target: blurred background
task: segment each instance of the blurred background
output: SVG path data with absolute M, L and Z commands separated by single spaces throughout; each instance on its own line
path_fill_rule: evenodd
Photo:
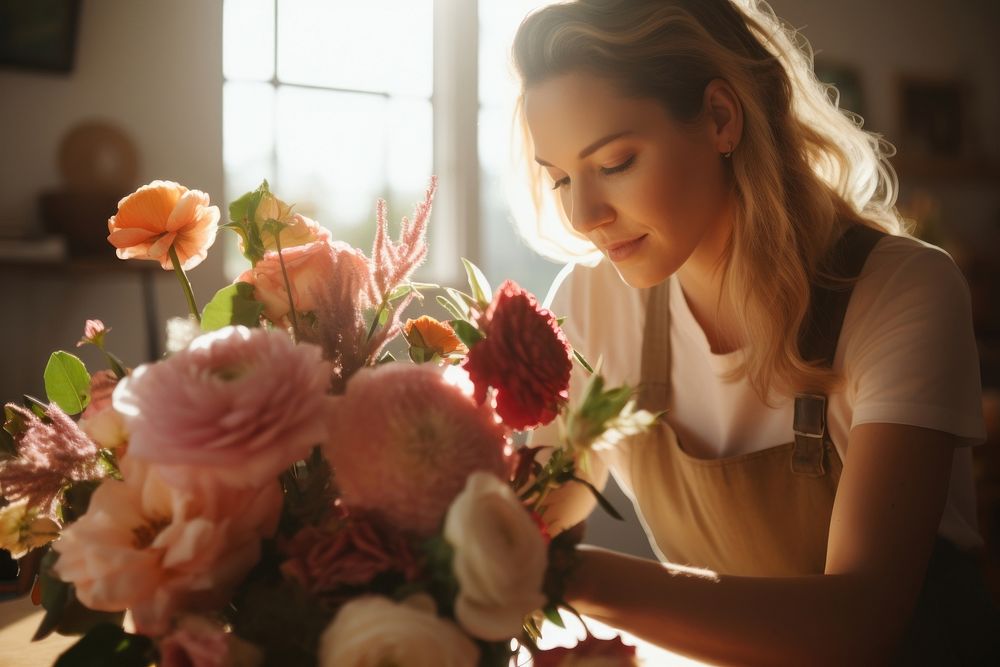
M 520 19 L 541 0 L 58 0 L 0 0 L 0 278 L 3 288 L 0 346 L 0 400 L 17 400 L 22 393 L 43 394 L 41 372 L 52 349 L 72 349 L 86 318 L 100 318 L 113 328 L 108 344 L 130 365 L 159 356 L 165 319 L 186 310 L 173 276 L 151 263 L 118 261 L 103 237 L 118 198 L 157 177 L 205 191 L 221 208 L 266 177 L 277 194 L 331 229 L 336 237 L 367 249 L 371 242 L 376 197 L 387 199 L 393 220 L 409 213 L 434 173 L 441 179 L 431 227 L 432 256 L 418 278 L 445 283 L 460 283 L 458 256 L 471 257 L 494 283 L 510 277 L 542 296 L 560 267 L 530 251 L 514 231 L 513 217 L 527 215 L 512 169 L 512 107 L 517 89 L 508 62 L 510 41 Z M 774 10 L 813 43 L 820 78 L 838 86 L 842 107 L 863 116 L 866 125 L 899 147 L 894 163 L 901 179 L 900 210 L 916 222 L 918 235 L 948 249 L 970 280 L 991 444 L 976 449 L 981 523 L 991 547 L 983 559 L 1000 589 L 1000 398 L 1000 155 L 1000 3 L 995 0 L 838 0 L 773 0 Z M 191 276 L 201 304 L 244 267 L 232 238 L 222 233 L 212 255 Z M 619 525 L 598 517 L 591 531 L 593 541 L 641 554 L 649 553 L 635 521 Z M 81 356 L 94 368 L 101 363 L 85 349 Z

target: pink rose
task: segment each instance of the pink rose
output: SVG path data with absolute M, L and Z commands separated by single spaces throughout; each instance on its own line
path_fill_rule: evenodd
M 195 466 L 237 486 L 258 487 L 296 461 L 306 458 L 312 447 L 325 441 L 324 408 L 330 371 L 318 347 L 306 344 L 295 345 L 284 331 L 227 327 L 198 337 L 189 347 L 160 362 L 141 366 L 119 384 L 113 395 L 114 409 L 122 415 L 129 435 L 129 456 L 169 466 L 163 471 L 175 484 L 186 485 L 186 467 Z
M 322 295 L 332 287 L 341 292 L 347 285 L 354 298 L 355 307 L 361 309 L 369 307 L 371 299 L 369 292 L 370 263 L 362 252 L 342 242 L 321 240 L 312 243 L 283 249 L 281 253 L 287 273 L 296 312 L 316 311 L 319 307 Z M 273 323 L 289 326 L 289 301 L 278 253 L 270 250 L 256 265 L 239 276 L 235 281 L 253 284 L 255 299 L 264 305 L 264 315 Z
M 178 623 L 176 628 L 159 642 L 160 660 L 159 667 L 254 667 L 263 663 L 263 654 L 254 646 L 225 631 L 224 627 L 206 618 L 197 616 L 185 616 Z
M 60 554 L 54 570 L 59 579 L 74 584 L 78 598 L 89 608 L 104 611 L 132 610 L 138 631 L 153 636 L 164 634 L 176 612 L 218 609 L 227 603 L 232 591 L 259 559 L 261 539 L 274 534 L 281 511 L 282 491 L 276 479 L 257 489 L 237 489 L 221 484 L 196 468 L 187 469 L 189 489 L 180 489 L 165 482 L 160 470 L 130 456 L 121 461 L 123 481 L 107 479 L 93 494 L 87 513 L 67 528 L 52 547 Z

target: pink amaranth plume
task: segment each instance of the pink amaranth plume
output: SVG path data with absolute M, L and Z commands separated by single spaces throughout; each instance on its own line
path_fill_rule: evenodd
M 51 403 L 45 411 L 50 423 L 46 423 L 29 410 L 10 403 L 6 407 L 16 413 L 25 423 L 26 429 L 19 439 L 16 457 L 0 463 L 0 495 L 13 502 L 24 498 L 30 507 L 41 515 L 56 518 L 54 505 L 59 493 L 67 483 L 103 477 L 97 459 L 99 448 L 57 405 Z
M 406 217 L 402 218 L 399 241 L 394 244 L 389 238 L 386 202 L 380 199 L 377 204 L 377 229 L 372 251 L 373 273 L 373 291 L 379 300 L 385 299 L 391 290 L 406 280 L 425 258 L 427 253 L 426 230 L 437 185 L 437 178 L 432 175 L 429 187 L 425 192 L 425 199 L 415 207 L 412 221 Z

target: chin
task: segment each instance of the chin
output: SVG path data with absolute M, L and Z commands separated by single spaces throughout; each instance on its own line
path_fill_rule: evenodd
M 612 263 L 623 281 L 632 288 L 641 289 L 645 289 L 653 287 L 669 278 L 673 272 L 661 267 L 656 268 L 639 266 L 628 266 L 627 262 L 621 265 Z

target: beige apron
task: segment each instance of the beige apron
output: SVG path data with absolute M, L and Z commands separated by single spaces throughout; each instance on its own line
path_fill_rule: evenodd
M 669 562 L 707 568 L 723 574 L 754 576 L 791 576 L 824 573 L 830 520 L 842 463 L 825 427 L 826 400 L 824 396 L 800 394 L 796 398 L 790 442 L 747 454 L 717 459 L 700 459 L 687 453 L 664 418 L 653 430 L 628 440 L 628 456 L 617 462 L 631 482 L 631 492 L 641 519 L 643 508 L 655 508 L 655 520 L 642 519 L 652 545 Z M 929 565 L 926 580 L 898 659 L 899 664 L 1000 664 L 1000 617 L 989 598 L 973 559 L 940 537 Z M 650 289 L 643 342 L 639 404 L 647 410 L 662 411 L 668 407 L 670 386 L 669 281 Z M 842 285 L 835 289 L 814 289 L 813 305 L 800 347 L 805 357 L 831 364 L 851 289 Z M 849 278 L 859 275 L 865 260 L 881 234 L 855 226 L 833 252 L 834 274 Z

